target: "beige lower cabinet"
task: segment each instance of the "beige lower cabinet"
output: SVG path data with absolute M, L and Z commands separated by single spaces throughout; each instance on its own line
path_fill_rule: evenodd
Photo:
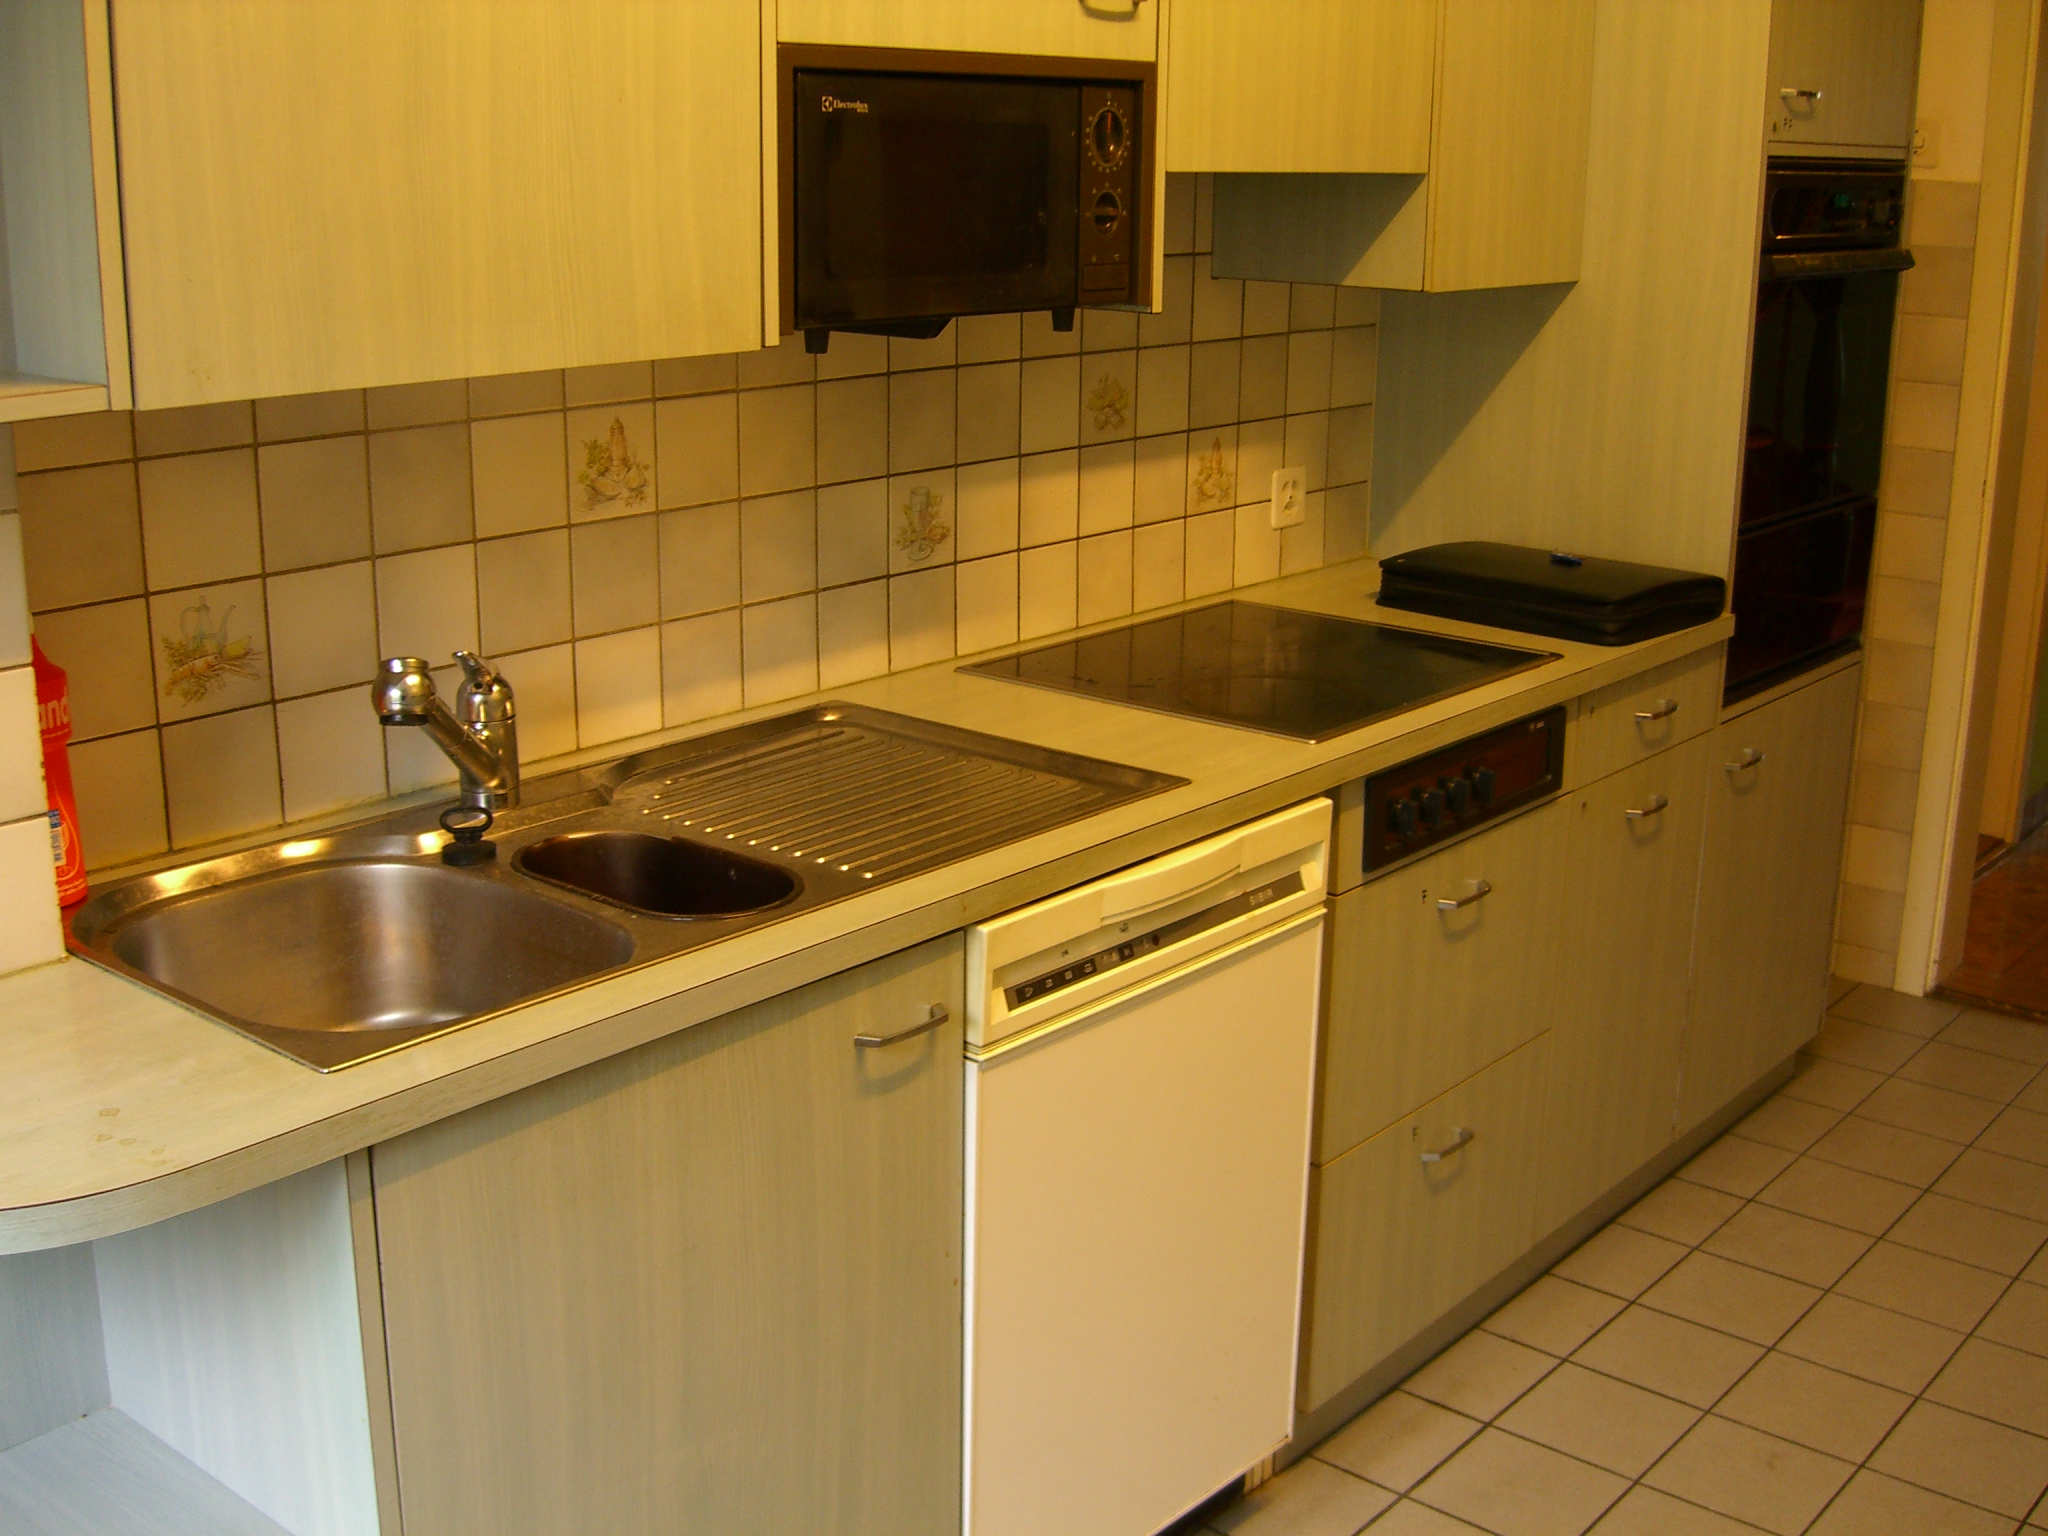
M 1569 858 L 1558 893 L 1565 912 L 1550 1088 L 1539 1231 L 1547 1232 L 1586 1207 L 1668 1145 L 1675 1136 L 1693 921 L 1706 810 L 1706 765 L 1717 743 L 1710 733 L 1584 787 L 1569 797 Z
M 1545 1033 L 1314 1173 L 1300 1407 L 1311 1412 L 1523 1254 L 1532 1244 L 1537 1169 L 1543 1152 L 1542 1099 L 1551 1041 Z
M 1692 992 L 1684 1049 L 1679 1127 L 1696 1125 L 1815 1034 L 1825 1005 L 1834 898 L 1839 876 L 1860 674 L 1853 666 L 1720 725 L 1708 769 L 1707 833 L 1701 880 Z
M 952 0 L 780 0 L 774 11 L 779 41 L 874 47 L 1114 59 L 1152 60 L 1158 55 L 1160 4 L 1134 0 L 1005 0 L 1000 4 L 975 4 Z
M 1333 901 L 1329 931 L 1329 987 L 1319 1088 L 1320 1111 L 1316 1161 L 1325 1164 L 1549 1027 L 1558 934 L 1557 882 L 1571 820 L 1566 803 L 1554 801 L 1347 892 Z
M 372 1161 L 401 1500 L 406 1536 L 563 1536 L 731 1536 L 815 1532 L 893 1536 L 959 1529 L 963 946 L 954 935 L 677 1034 L 374 1148 Z M 937 1005 L 950 1009 L 949 1024 L 893 1046 L 857 1048 L 857 1033 L 895 1033 Z

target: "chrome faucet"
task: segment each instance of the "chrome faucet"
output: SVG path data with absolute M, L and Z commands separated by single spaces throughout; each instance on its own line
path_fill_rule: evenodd
M 457 691 L 453 711 L 438 695 L 426 661 L 413 656 L 383 659 L 372 687 L 373 705 L 385 726 L 421 726 L 459 770 L 461 804 L 495 813 L 517 805 L 519 796 L 519 767 L 513 690 L 508 682 L 486 661 L 469 651 L 456 651 L 453 656 L 465 675 Z

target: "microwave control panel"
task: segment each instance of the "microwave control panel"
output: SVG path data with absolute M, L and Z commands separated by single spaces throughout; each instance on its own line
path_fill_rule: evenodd
M 1138 276 L 1139 184 L 1139 96 L 1132 84 L 1083 82 L 1081 86 L 1081 141 L 1078 302 L 1083 305 L 1134 303 Z
M 1369 776 L 1364 782 L 1363 870 L 1372 872 L 1557 792 L 1562 787 L 1566 710 L 1560 705 Z

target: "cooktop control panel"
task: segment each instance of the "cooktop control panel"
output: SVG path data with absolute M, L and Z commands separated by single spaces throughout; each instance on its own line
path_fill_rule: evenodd
M 1364 871 L 1375 870 L 1552 794 L 1562 787 L 1566 708 L 1558 706 L 1370 776 L 1365 781 Z

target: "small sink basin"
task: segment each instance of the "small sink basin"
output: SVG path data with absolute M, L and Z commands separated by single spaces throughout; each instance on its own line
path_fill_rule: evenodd
M 758 913 L 793 899 L 802 887 L 796 877 L 780 867 L 741 854 L 683 839 L 626 831 L 597 831 L 556 835 L 528 845 L 515 857 L 515 867 L 530 875 L 639 912 L 669 918 L 722 918 Z
M 253 878 L 145 906 L 112 924 L 98 942 L 123 964 L 217 1013 L 254 1027 L 259 1037 L 321 1067 L 366 1055 L 360 1038 L 323 1047 L 304 1038 L 377 1032 L 411 1035 L 498 1010 L 529 997 L 628 962 L 634 949 L 631 935 L 618 925 L 531 892 L 427 864 L 371 861 L 314 865 Z M 277 1031 L 301 1038 L 280 1042 Z

